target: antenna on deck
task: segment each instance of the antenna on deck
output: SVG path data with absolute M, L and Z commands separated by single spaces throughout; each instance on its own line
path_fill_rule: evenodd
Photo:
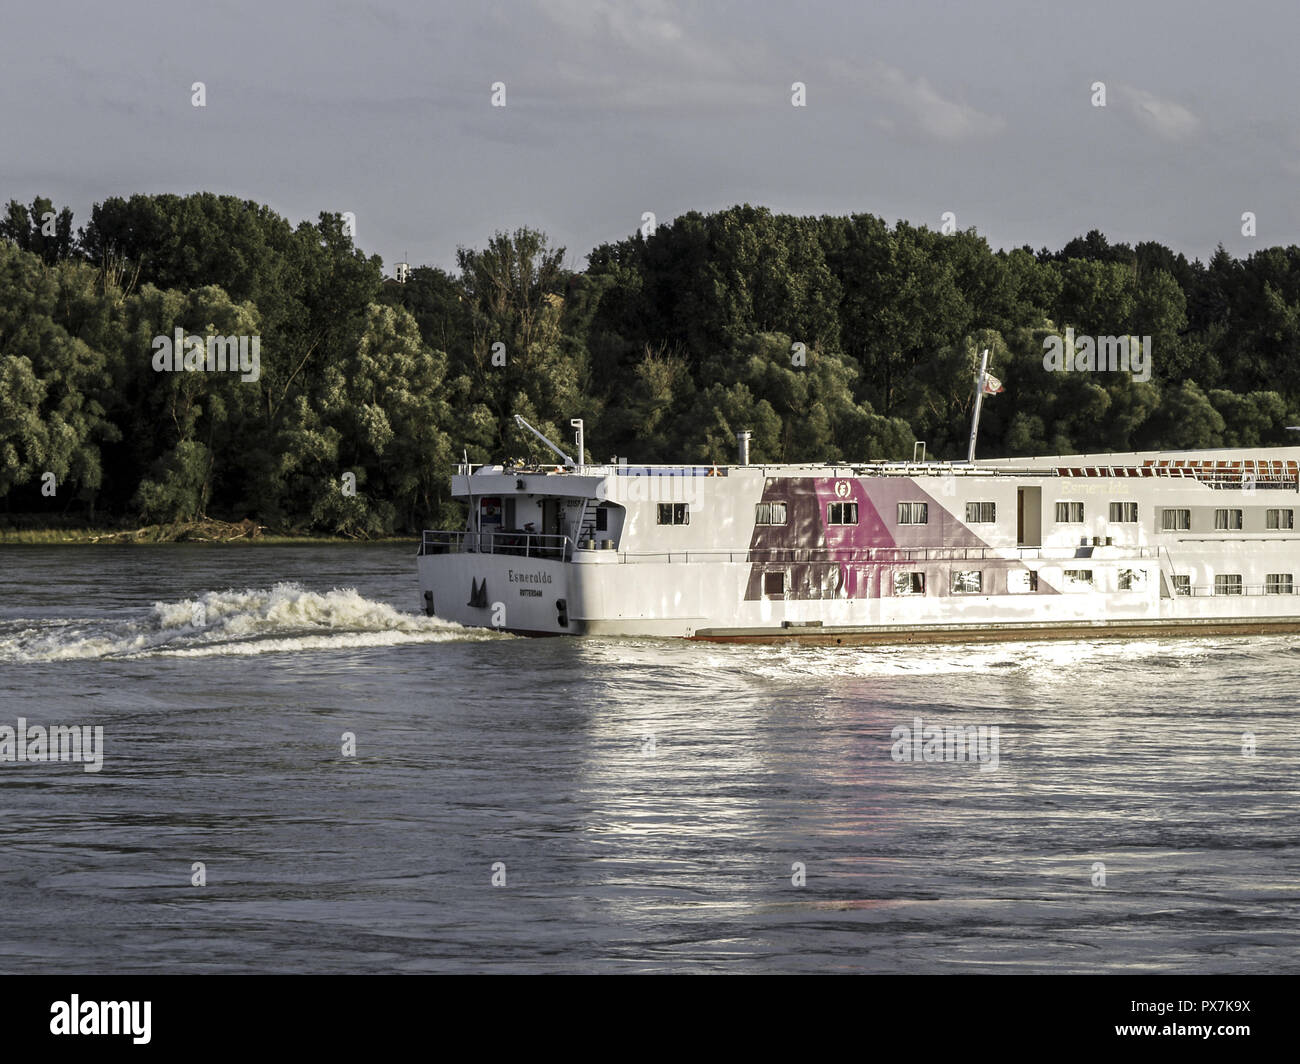
M 575 467 L 580 473 L 585 461 L 585 448 L 584 425 L 583 419 L 571 419 L 570 422 L 571 427 L 575 428 L 575 444 L 578 456 Z

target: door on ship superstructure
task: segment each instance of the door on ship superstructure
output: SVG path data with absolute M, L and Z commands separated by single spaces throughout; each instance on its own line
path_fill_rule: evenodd
M 1017 542 L 1019 546 L 1041 547 L 1042 525 L 1042 487 L 1033 487 L 1018 487 L 1017 492 Z
M 547 538 L 542 541 L 545 548 L 563 557 L 565 549 L 565 536 L 574 539 L 578 536 L 586 500 L 572 497 L 557 497 L 545 499 L 542 504 L 542 534 Z
M 563 534 L 562 525 L 562 517 L 563 509 L 560 498 L 548 498 L 543 501 L 543 522 L 541 532 L 548 536 L 557 536 Z

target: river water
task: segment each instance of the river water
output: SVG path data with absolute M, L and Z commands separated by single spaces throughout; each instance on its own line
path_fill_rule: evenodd
M 459 628 L 418 614 L 413 545 L 346 547 L 11 547 L 0 550 L 0 727 L 102 726 L 102 765 L 0 759 L 0 972 L 1140 972 L 1300 972 L 1300 638 L 811 649 L 618 640 L 525 639 Z M 916 723 L 984 728 L 983 762 L 894 759 L 917 749 L 893 737 Z

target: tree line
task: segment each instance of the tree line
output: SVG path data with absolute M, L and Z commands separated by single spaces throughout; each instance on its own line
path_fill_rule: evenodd
M 0 501 L 5 513 L 153 522 L 249 518 L 273 528 L 375 537 L 457 520 L 447 481 L 455 462 L 544 455 L 511 419 L 518 412 L 556 441 L 569 439 L 568 419 L 584 417 L 592 460 L 724 462 L 733 459 L 736 430 L 752 430 L 752 461 L 903 459 L 924 439 L 931 457 L 964 459 L 977 354 L 986 347 L 1006 391 L 983 405 L 981 456 L 1286 444 L 1300 401 L 1300 247 L 1271 247 L 1237 260 L 1220 246 L 1204 265 L 1157 243 L 1113 244 L 1095 230 L 1057 250 L 993 250 L 973 229 L 949 234 L 869 215 L 793 217 L 746 205 L 707 215 L 695 212 L 591 251 L 580 271 L 542 233 L 524 228 L 458 251 L 455 270 L 418 266 L 401 285 L 353 243 L 344 219 L 335 213 L 295 225 L 258 203 L 205 193 L 107 198 L 80 229 L 47 199 L 9 203 L 0 224 Z M 1069 329 L 1081 336 L 1150 336 L 1150 379 L 1126 372 L 1054 372 L 1044 367 L 1045 342 Z M 158 337 L 259 336 L 261 365 L 254 381 L 230 372 L 158 372 L 153 361 Z

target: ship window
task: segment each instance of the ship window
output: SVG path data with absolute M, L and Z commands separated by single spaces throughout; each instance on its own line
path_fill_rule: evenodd
M 1223 574 L 1215 576 L 1215 595 L 1239 595 L 1243 594 L 1242 578 L 1241 574 Z
M 858 521 L 858 506 L 856 502 L 845 502 L 828 504 L 828 515 L 827 524 L 832 525 L 856 525 Z
M 950 589 L 953 594 L 961 594 L 980 593 L 982 589 L 982 571 L 952 571 Z
M 1243 511 L 1239 509 L 1215 509 L 1215 530 L 1240 530 L 1243 526 Z
M 1110 502 L 1109 507 L 1109 521 L 1119 523 L 1132 523 L 1138 521 L 1138 504 L 1134 502 Z
M 1084 523 L 1084 504 L 1080 502 L 1057 502 L 1055 506 L 1055 519 L 1057 523 Z
M 1190 509 L 1163 509 L 1162 514 L 1162 531 L 1178 531 L 1190 529 Z
M 1285 574 L 1268 574 L 1266 578 L 1266 594 L 1293 594 L 1293 578 L 1291 573 Z
M 602 506 L 595 509 L 595 531 L 608 531 L 608 508 Z
M 1031 570 L 1012 570 L 1007 573 L 1008 593 L 1025 593 L 1036 592 L 1038 588 L 1038 572 Z
M 661 525 L 684 525 L 689 524 L 689 509 L 687 503 L 660 503 L 658 507 L 657 523 Z
M 785 573 L 782 571 L 764 573 L 764 594 L 770 596 L 784 595 L 785 587 Z
M 925 591 L 925 574 L 921 572 L 895 572 L 894 577 L 894 595 L 923 595 Z
M 1289 529 L 1294 529 L 1294 509 L 1268 509 L 1266 513 L 1266 528 L 1270 530 Z
M 1122 591 L 1126 590 L 1141 591 L 1146 589 L 1147 575 L 1147 570 L 1120 569 L 1118 573 L 1118 589 Z
M 1076 588 L 1082 585 L 1091 586 L 1093 583 L 1093 570 L 1065 570 L 1064 573 L 1066 588 L 1068 589 L 1072 587 Z
M 1172 578 L 1174 593 L 1176 595 L 1187 596 L 1191 595 L 1190 575 L 1186 574 L 1174 574 Z
M 900 502 L 898 506 L 898 525 L 915 525 L 928 523 L 928 504 L 923 502 Z
M 966 502 L 966 523 L 995 523 L 995 504 L 991 502 Z
M 787 523 L 787 508 L 785 503 L 772 502 L 770 503 L 760 503 L 756 505 L 756 524 L 764 526 L 783 525 Z

